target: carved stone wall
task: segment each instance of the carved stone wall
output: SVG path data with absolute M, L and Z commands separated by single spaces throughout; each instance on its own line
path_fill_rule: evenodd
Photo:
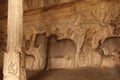
M 120 1 L 116 0 L 102 0 L 104 1 L 98 0 L 84 0 L 82 1 L 78 1 L 73 3 L 57 5 L 53 7 L 38 9 L 31 10 L 24 13 L 24 38 L 26 55 L 27 63 L 27 68 L 32 70 L 50 68 L 78 68 L 87 66 L 94 67 L 111 67 L 117 65 L 119 65 L 119 52 L 118 48 L 120 47 L 118 44 L 114 45 L 114 38 L 117 39 L 117 43 L 120 43 L 120 32 L 119 28 L 120 28 L 119 22 L 120 16 Z M 57 42 L 57 43 L 50 42 L 50 37 L 54 34 L 57 38 L 53 40 Z M 1 19 L 0 22 L 5 21 L 5 19 Z M 108 39 L 112 40 L 110 41 L 110 43 Z M 56 47 L 51 47 L 55 45 Z M 108 45 L 113 45 L 111 46 L 106 46 Z M 105 43 L 105 46 L 101 46 L 104 45 Z M 58 56 L 54 55 L 57 54 Z
M 31 15 L 31 17 L 30 17 L 25 16 L 25 22 L 27 23 L 24 25 L 33 28 L 34 27 L 35 32 L 44 33 L 48 36 L 55 34 L 58 36 L 58 40 L 64 39 L 68 39 L 73 41 L 75 43 L 76 47 L 75 60 L 74 67 L 89 66 L 97 67 L 104 66 L 113 66 L 116 61 L 114 59 L 113 60 L 111 55 L 105 57 L 98 52 L 96 52 L 96 48 L 101 45 L 99 43 L 103 44 L 104 40 L 109 37 L 119 37 L 119 24 L 118 26 L 119 20 L 118 21 L 119 16 L 119 12 L 120 8 L 119 3 L 118 1 L 110 1 L 112 2 L 104 1 L 103 2 L 97 1 L 90 2 L 88 1 L 86 1 L 81 2 L 77 2 L 73 4 L 67 5 L 61 5 L 65 7 L 56 6 L 55 8 L 49 9 L 46 11 L 40 13 L 42 14 Z M 32 19 L 30 18 L 33 17 L 34 17 L 32 23 L 30 23 L 27 21 Z M 61 62 L 57 62 L 58 64 Z M 25 28 L 28 29 L 27 27 Z M 92 7 L 91 5 L 92 3 Z M 111 10 L 112 8 L 112 12 Z

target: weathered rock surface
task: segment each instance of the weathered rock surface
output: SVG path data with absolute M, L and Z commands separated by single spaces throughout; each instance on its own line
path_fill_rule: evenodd
M 82 0 L 71 3 L 69 3 L 53 6 L 55 7 L 32 9 L 34 10 L 25 11 L 24 16 L 24 33 L 25 39 L 24 41 L 26 45 L 25 50 L 26 54 L 29 56 L 27 60 L 28 62 L 26 63 L 32 62 L 29 64 L 27 64 L 27 68 L 36 70 L 37 69 L 43 69 L 46 67 L 47 61 L 47 56 L 49 57 L 48 55 L 52 54 L 55 56 L 53 53 L 59 53 L 60 48 L 50 49 L 47 53 L 46 51 L 50 45 L 48 45 L 49 41 L 48 39 L 51 35 L 55 34 L 57 37 L 58 35 L 57 40 L 62 40 L 64 39 L 71 40 L 74 44 L 76 48 L 72 47 L 74 46 L 67 48 L 70 49 L 68 53 L 68 55 L 75 61 L 71 64 L 74 64 L 74 67 L 72 66 L 74 68 L 85 67 L 85 66 L 96 67 L 102 67 L 104 66 L 111 67 L 119 64 L 119 55 L 115 55 L 119 53 L 112 54 L 112 56 L 107 54 L 104 50 L 101 51 L 103 51 L 105 55 L 101 55 L 100 52 L 96 52 L 96 49 L 100 46 L 105 43 L 109 43 L 109 41 L 107 41 L 107 38 L 114 37 L 120 37 L 120 1 L 118 0 L 90 0 Z M 53 61 L 48 60 L 50 64 L 54 64 L 53 68 L 58 68 L 58 65 L 60 65 L 59 68 L 63 68 L 63 66 L 65 67 L 72 68 L 68 67 L 69 63 L 68 60 L 61 58 L 56 58 L 54 59 L 50 57 Z M 6 25 L 6 19 L 2 18 L 0 21 L 0 26 L 1 24 L 4 28 Z M 109 47 L 112 49 L 108 51 L 110 55 L 115 46 L 113 45 Z M 67 45 L 65 44 L 61 43 L 59 44 L 65 47 Z M 43 36 L 39 37 L 39 36 L 45 34 L 43 38 Z M 66 55 L 67 52 L 63 53 L 62 54 Z M 100 41 L 103 44 L 99 44 Z M 115 45 L 119 47 L 120 47 L 120 45 Z M 36 35 L 38 36 L 36 40 Z M 68 44 L 71 46 L 71 43 Z M 50 44 L 54 45 L 51 43 L 50 43 Z M 69 53 L 69 52 L 71 52 L 73 53 Z M 70 48 L 75 48 L 73 49 Z M 64 64 L 62 63 L 65 62 Z

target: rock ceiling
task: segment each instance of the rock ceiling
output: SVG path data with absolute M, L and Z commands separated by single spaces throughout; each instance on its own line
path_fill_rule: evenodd
M 33 9 L 31 10 L 35 9 L 47 7 L 61 4 L 66 3 L 68 3 L 74 1 L 80 1 L 78 0 L 24 0 L 24 4 L 23 2 L 24 6 L 24 11 L 30 10 Z M 7 1 L 9 0 L 0 0 L 0 18 L 7 15 Z

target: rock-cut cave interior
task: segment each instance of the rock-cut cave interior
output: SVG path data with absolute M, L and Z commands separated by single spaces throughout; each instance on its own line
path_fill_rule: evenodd
M 12 76 L 22 75 L 27 77 L 23 79 L 25 80 L 120 80 L 120 0 L 4 0 L 0 0 L 0 80 L 13 80 Z M 15 60 L 15 55 L 13 54 L 16 49 L 12 49 L 18 45 L 20 40 L 23 42 L 19 45 L 22 45 L 21 50 L 22 48 L 22 54 L 24 54 L 24 59 L 20 58 Z M 25 74 L 17 74 L 17 70 L 22 73 L 22 68 L 18 69 L 14 61 L 20 61 L 18 62 L 21 66 L 22 59 L 25 65 L 24 70 L 25 68 Z M 22 23 L 22 31 L 20 32 L 18 25 Z M 22 9 L 18 6 L 20 3 L 20 1 L 23 1 L 22 5 L 23 5 Z M 17 37 L 13 35 L 22 35 L 22 39 L 19 38 L 20 36 Z M 8 66 L 10 60 L 11 62 L 13 58 L 13 63 L 10 62 L 11 67 Z M 24 80 L 20 77 L 15 80 Z M 20 12 L 23 12 L 22 17 L 20 17 Z M 7 58 L 6 55 L 10 55 Z M 17 1 L 13 3 L 12 1 Z M 16 28 L 13 26 L 18 26 L 16 27 Z

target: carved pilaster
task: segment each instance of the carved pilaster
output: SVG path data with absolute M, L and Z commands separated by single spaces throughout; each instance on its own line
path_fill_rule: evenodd
M 23 29 L 23 0 L 8 0 L 8 17 L 7 32 L 7 51 L 4 55 L 4 71 L 3 69 L 4 76 L 4 80 L 26 80 L 25 66 L 24 62 L 25 63 L 24 55 L 22 51 L 22 45 Z

